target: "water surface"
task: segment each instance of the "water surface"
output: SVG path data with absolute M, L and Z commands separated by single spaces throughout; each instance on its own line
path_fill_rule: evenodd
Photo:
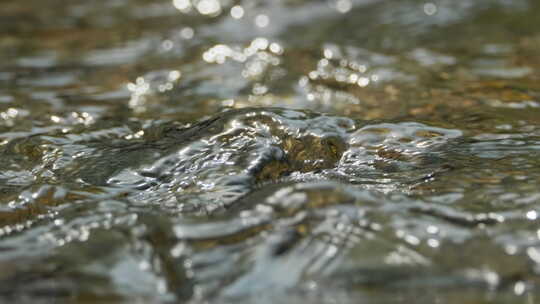
M 0 302 L 35 303 L 149 303 L 536 303 L 540 296 L 540 2 L 532 0 L 431 1 L 393 0 L 207 0 L 23 1 L 6 0 L 0 7 L 0 196 Z

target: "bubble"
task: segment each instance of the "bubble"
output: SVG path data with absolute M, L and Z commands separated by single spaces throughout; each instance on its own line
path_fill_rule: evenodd
M 437 6 L 433 3 L 429 2 L 425 4 L 424 3 L 423 9 L 425 14 L 430 16 L 436 14 L 437 12 Z
M 187 10 L 191 8 L 191 2 L 188 0 L 173 0 L 173 4 L 176 9 L 184 11 Z
M 268 26 L 270 22 L 269 16 L 262 14 L 255 16 L 255 23 L 257 27 L 263 28 Z
M 201 14 L 206 15 L 218 15 L 221 11 L 221 6 L 219 1 L 215 0 L 202 0 L 197 3 L 197 9 Z
M 338 0 L 336 4 L 336 9 L 341 13 L 346 13 L 350 11 L 352 7 L 352 4 L 350 0 Z
M 357 82 L 360 87 L 366 87 L 370 82 L 369 78 L 365 77 L 360 77 Z
M 516 282 L 514 286 L 514 293 L 517 295 L 521 295 L 525 292 L 526 288 L 526 286 L 524 282 L 520 281 L 518 282 Z
M 162 45 L 161 45 L 164 51 L 168 51 L 172 49 L 174 45 L 174 43 L 170 40 L 166 40 L 162 42 Z
M 181 37 L 185 39 L 189 39 L 193 38 L 194 34 L 194 30 L 190 27 L 185 27 L 187 28 L 183 28 L 180 32 Z
M 277 43 L 271 43 L 269 47 L 270 51 L 275 54 L 281 55 L 283 52 L 283 47 Z
M 241 19 L 244 15 L 244 10 L 242 6 L 236 5 L 237 6 L 233 6 L 230 11 L 231 16 L 235 19 Z

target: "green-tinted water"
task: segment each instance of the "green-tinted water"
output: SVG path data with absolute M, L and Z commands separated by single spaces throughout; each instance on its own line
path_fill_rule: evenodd
M 27 303 L 207 303 L 537 303 L 540 299 L 540 1 L 532 0 L 439 0 L 434 2 L 410 0 L 201 0 L 27 1 L 3 0 L 0 9 L 0 302 Z

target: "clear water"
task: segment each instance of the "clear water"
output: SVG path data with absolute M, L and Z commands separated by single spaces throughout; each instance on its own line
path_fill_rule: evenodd
M 409 0 L 203 0 L 27 1 L 4 0 L 0 5 L 0 228 L 0 302 L 27 303 L 453 303 L 538 303 L 540 296 L 540 2 L 533 0 L 439 0 L 434 2 Z

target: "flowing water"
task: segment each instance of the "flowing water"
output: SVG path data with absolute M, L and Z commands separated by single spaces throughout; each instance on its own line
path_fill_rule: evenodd
M 2 0 L 0 10 L 0 303 L 534 303 L 540 303 L 540 17 L 540 2 L 536 0 L 267 0 L 47 0 Z

